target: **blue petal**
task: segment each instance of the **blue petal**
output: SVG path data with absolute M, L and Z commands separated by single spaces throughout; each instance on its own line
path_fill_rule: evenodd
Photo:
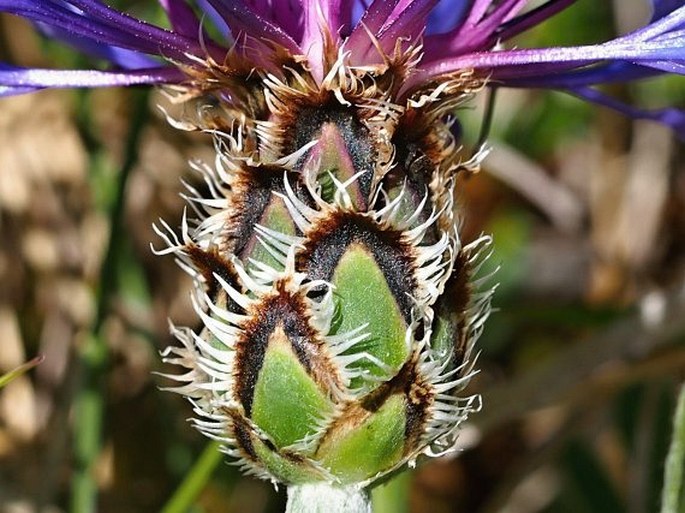
M 624 103 L 601 92 L 595 89 L 587 87 L 583 88 L 574 88 L 569 90 L 569 92 L 587 101 L 605 106 L 618 111 L 634 119 L 642 119 L 654 121 L 665 125 L 673 129 L 681 140 L 685 140 L 685 111 L 674 108 L 667 108 L 652 110 L 641 109 Z
M 42 88 L 30 87 L 20 87 L 6 86 L 0 85 L 0 97 L 5 97 L 24 94 L 35 92 Z
M 187 3 L 183 0 L 159 0 L 159 2 L 164 9 L 174 31 L 179 34 L 196 39 L 201 32 L 201 26 L 200 21 Z
M 504 25 L 515 18 L 516 14 L 523 8 L 527 0 L 502 0 L 496 3 L 492 0 L 472 0 L 463 18 L 450 31 L 440 34 L 429 34 L 424 38 L 425 62 L 438 61 L 459 54 L 481 50 L 489 50 L 494 47 L 501 38 L 498 31 Z
M 377 35 L 379 41 L 388 53 L 391 53 L 398 38 L 408 38 L 411 43 L 425 30 L 426 25 L 426 21 L 430 13 L 437 3 L 438 0 L 412 0 L 401 12 L 397 13 L 393 12 L 389 22 L 383 26 Z
M 653 12 L 652 21 L 655 21 L 664 17 L 675 10 L 683 5 L 683 0 L 652 0 L 653 8 Z
M 64 42 L 75 48 L 84 54 L 109 61 L 124 69 L 140 69 L 158 66 L 160 63 L 156 60 L 142 53 L 105 44 L 93 41 L 92 39 L 77 35 L 59 28 L 40 23 L 38 26 L 43 33 L 50 38 Z
M 365 4 L 361 2 L 354 2 L 351 15 L 351 28 L 356 27 L 366 10 Z
M 426 31 L 427 35 L 444 33 L 454 29 L 462 22 L 471 6 L 468 0 L 440 0 L 430 14 L 428 19 Z
M 93 0 L 74 0 L 59 3 L 47 0 L 38 1 L 26 0 L 0 0 L 0 11 L 18 15 L 36 22 L 41 22 L 80 37 L 87 38 L 98 44 L 103 44 L 186 61 L 187 53 L 204 53 L 197 41 L 135 19 L 113 10 Z
M 624 82 L 647 78 L 662 74 L 659 70 L 623 61 L 615 61 L 606 64 L 580 69 L 575 69 L 565 72 L 550 73 L 544 76 L 513 78 L 507 81 L 507 87 L 527 88 L 545 88 L 564 89 L 582 87 L 606 83 Z
M 299 41 L 302 34 L 304 13 L 306 9 L 305 1 L 299 0 L 244 0 L 251 10 L 259 16 L 267 20 L 275 26 L 277 26 L 284 30 L 293 40 Z
M 219 14 L 209 2 L 208 0 L 197 0 L 197 3 L 201 10 L 223 37 L 227 42 L 230 38 L 230 30 L 224 19 Z
M 480 69 L 488 72 L 492 79 L 503 85 L 514 83 L 519 87 L 523 81 L 533 87 L 544 87 L 554 79 L 553 74 L 562 74 L 566 78 L 571 78 L 575 73 L 586 74 L 588 67 L 602 66 L 605 62 L 618 62 L 634 64 L 663 71 L 682 73 L 685 62 L 685 5 L 654 23 L 632 33 L 603 44 L 574 47 L 544 48 L 503 51 L 484 51 L 461 55 L 446 59 L 423 62 L 423 70 L 412 79 L 415 84 L 420 80 L 425 81 L 428 77 L 465 69 Z M 598 81 L 611 81 L 613 68 L 604 67 L 602 73 L 594 74 Z
M 297 43 L 279 26 L 260 15 L 248 6 L 241 0 L 207 0 L 219 14 L 229 27 L 233 35 L 236 40 L 241 35 L 278 44 L 295 54 L 300 53 Z
M 180 70 L 174 67 L 159 67 L 140 70 L 122 71 L 72 70 L 38 69 L 18 67 L 0 63 L 0 87 L 6 87 L 15 91 L 45 88 L 98 87 L 139 85 L 144 84 L 177 84 L 183 82 L 186 77 Z
M 548 0 L 547 2 L 513 19 L 499 27 L 497 31 L 497 35 L 501 40 L 505 41 L 525 31 L 538 25 L 547 19 L 564 10 L 578 0 Z

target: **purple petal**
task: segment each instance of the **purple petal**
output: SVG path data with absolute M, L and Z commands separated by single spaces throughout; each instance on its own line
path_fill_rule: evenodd
M 512 19 L 523 7 L 528 0 L 503 0 L 498 6 L 488 13 L 486 2 L 476 2 L 464 23 L 456 27 L 452 31 L 432 37 L 426 37 L 424 47 L 426 56 L 424 61 L 437 61 L 458 54 L 479 50 L 488 50 L 498 42 L 498 29 L 503 23 Z
M 412 82 L 425 81 L 429 77 L 466 69 L 478 69 L 489 70 L 492 79 L 507 85 L 508 80 L 515 80 L 527 77 L 532 81 L 533 77 L 540 77 L 542 83 L 550 73 L 560 72 L 609 60 L 627 61 L 646 66 L 650 66 L 661 69 L 669 65 L 676 69 L 685 62 L 685 36 L 638 43 L 631 41 L 612 42 L 598 45 L 489 52 L 478 52 L 436 62 L 426 64 L 420 73 L 413 77 Z
M 396 43 L 400 38 L 413 44 L 425 29 L 428 16 L 439 0 L 393 0 L 388 1 L 376 0 L 371 5 L 356 27 L 346 43 L 346 48 L 352 51 L 351 59 L 352 65 L 363 65 L 379 61 L 382 57 L 378 52 L 370 34 L 374 36 L 386 54 L 392 53 Z
M 621 102 L 595 89 L 586 87 L 570 89 L 569 92 L 587 101 L 605 106 L 618 111 L 634 119 L 642 119 L 655 121 L 670 127 L 675 131 L 680 139 L 685 140 L 685 111 L 674 108 L 668 108 L 652 110 L 641 109 Z
M 183 0 L 158 0 L 165 11 L 173 29 L 177 33 L 192 38 L 197 38 L 202 34 L 200 22 L 191 7 Z
M 374 34 L 378 33 L 383 25 L 388 21 L 398 3 L 399 0 L 374 0 L 364 14 L 361 19 L 358 26 L 354 30 L 353 34 L 364 32 L 362 25 L 364 25 L 368 31 Z
M 569 89 L 607 83 L 626 82 L 655 76 L 662 73 L 658 70 L 622 61 L 615 61 L 610 63 L 581 69 L 574 69 L 565 72 L 551 73 L 544 76 L 524 77 L 507 80 L 507 87 L 528 88 L 542 88 Z
M 616 39 L 617 42 L 640 42 L 654 40 L 671 32 L 675 32 L 681 29 L 685 28 L 685 5 L 675 10 L 668 14 L 661 17 L 654 22 L 642 28 Z
M 486 49 L 496 41 L 481 39 L 492 28 L 492 24 L 473 27 L 467 21 L 457 34 L 442 35 L 427 39 L 424 72 L 425 77 L 438 70 L 443 73 L 460 69 L 477 68 L 493 68 L 493 78 L 502 80 L 535 75 L 544 78 L 546 74 L 598 63 L 604 60 L 623 60 L 670 72 L 680 72 L 685 55 L 685 7 L 681 7 L 648 26 L 604 44 L 570 48 L 555 48 L 501 52 L 477 52 L 461 56 L 457 54 Z M 499 38 L 511 37 L 536 21 L 542 21 L 542 17 L 552 14 L 558 9 L 567 7 L 569 0 L 558 0 L 543 5 L 541 10 L 534 10 L 503 25 L 505 29 L 492 33 Z M 501 4 L 500 9 L 517 8 L 521 6 L 513 0 Z
M 369 34 L 373 35 L 377 34 L 390 17 L 399 0 L 374 0 L 365 12 L 347 40 L 345 44 L 346 49 L 352 51 L 351 60 L 352 63 L 358 65 L 370 63 L 366 59 L 368 55 L 374 46 L 374 44 Z
M 84 54 L 109 61 L 124 69 L 142 69 L 160 65 L 158 61 L 144 54 L 135 51 L 95 42 L 91 39 L 80 36 L 56 27 L 50 26 L 43 23 L 37 24 L 40 29 L 47 37 L 64 42 L 75 48 Z
M 186 61 L 186 53 L 202 53 L 198 42 L 124 15 L 103 6 L 97 2 L 82 0 L 71 0 L 70 5 L 83 11 L 83 14 L 48 1 L 14 0 L 0 0 L 0 11 L 18 15 L 37 22 L 41 22 L 75 35 L 90 39 L 96 43 L 109 45 Z
M 18 87 L 6 86 L 0 85 L 0 98 L 3 97 L 13 96 L 35 92 L 42 88 L 26 87 Z
M 652 62 L 645 63 L 645 65 L 658 70 L 669 73 L 680 74 L 685 75 L 685 63 L 669 61 L 650 61 Z
M 475 27 L 483 18 L 486 14 L 488 10 L 493 4 L 493 0 L 474 0 L 470 13 L 465 21 L 464 26 Z
M 249 7 L 258 15 L 284 30 L 293 40 L 300 41 L 302 36 L 303 26 L 303 4 L 298 0 L 282 0 L 278 1 L 268 0 L 245 0 Z
M 324 77 L 324 55 L 328 36 L 335 41 L 339 39 L 338 33 L 341 26 L 340 16 L 341 4 L 339 0 L 329 0 L 325 2 L 319 2 L 319 0 L 301 0 L 304 14 L 304 29 L 300 45 L 302 53 L 307 56 L 313 76 L 319 81 Z
M 360 1 L 353 2 L 351 17 L 351 28 L 350 33 L 359 23 L 366 11 L 368 6 L 367 7 L 366 2 Z
M 652 21 L 655 21 L 664 17 L 675 10 L 683 5 L 683 0 L 652 0 L 653 8 L 653 12 Z
M 493 0 L 475 0 L 469 14 L 463 24 L 452 33 L 453 36 L 460 35 L 467 38 L 484 40 L 488 38 L 501 23 L 514 17 L 517 12 L 524 6 L 527 0 L 501 0 L 495 8 Z
M 538 25 L 547 19 L 567 8 L 578 0 L 548 0 L 547 2 L 517 17 L 502 25 L 498 30 L 498 36 L 503 41 L 507 40 L 525 31 Z
M 470 7 L 468 0 L 440 0 L 430 14 L 428 19 L 426 32 L 430 35 L 444 33 L 454 29 L 463 21 Z
M 167 30 L 150 24 L 144 21 L 139 20 L 105 5 L 100 0 L 67 0 L 71 4 L 81 10 L 89 19 L 98 18 L 112 27 L 118 27 L 132 35 L 141 37 L 153 42 L 157 42 L 158 49 L 156 53 L 172 57 L 164 53 L 165 48 L 180 50 L 184 54 L 198 50 L 197 33 L 189 37 L 171 32 Z
M 414 0 L 405 6 L 400 3 L 395 9 L 391 16 L 378 33 L 378 39 L 386 53 L 391 53 L 396 43 L 399 38 L 406 38 L 413 43 L 421 34 L 425 29 L 428 17 L 431 11 L 439 0 Z
M 206 0 L 213 6 L 228 25 L 235 39 L 238 40 L 240 35 L 252 37 L 264 43 L 273 43 L 279 45 L 294 54 L 299 54 L 301 53 L 298 45 L 281 27 L 271 22 L 265 17 L 260 15 L 240 0 Z
M 38 69 L 21 68 L 0 63 L 0 85 L 12 88 L 47 88 L 94 87 L 125 86 L 148 84 L 177 84 L 182 82 L 187 78 L 180 70 L 174 67 L 160 67 L 141 70 L 126 71 L 70 70 Z
M 197 0 L 197 3 L 201 11 L 212 24 L 219 32 L 226 42 L 230 39 L 230 30 L 227 24 L 214 7 L 210 4 L 208 0 Z
M 485 34 L 491 34 L 495 32 L 497 28 L 505 22 L 512 20 L 520 10 L 524 7 L 528 0 L 503 0 L 494 10 L 477 25 L 479 31 Z M 482 36 L 476 39 L 487 39 Z
M 363 8 L 363 4 L 358 0 L 341 0 L 340 17 L 340 28 L 339 30 L 341 37 L 347 37 L 351 32 L 358 21 L 357 13 L 361 17 L 361 12 L 360 7 Z

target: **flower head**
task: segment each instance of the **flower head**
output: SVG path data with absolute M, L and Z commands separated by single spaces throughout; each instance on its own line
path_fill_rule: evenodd
M 165 223 L 155 229 L 167 245 L 156 252 L 175 255 L 194 280 L 193 303 L 204 329 L 171 328 L 182 345 L 165 350 L 166 361 L 184 368 L 183 373 L 167 376 L 179 384 L 172 389 L 191 399 L 196 413 L 195 425 L 250 471 L 273 480 L 298 484 L 315 482 L 364 486 L 423 454 L 436 455 L 453 449 L 460 422 L 480 404 L 477 396 L 459 396 L 473 374 L 474 345 L 489 314 L 491 293 L 478 274 L 490 240 L 487 236 L 467 244 L 460 239 L 454 207 L 455 174 L 478 166 L 485 153 L 465 157 L 453 132 L 455 109 L 485 87 L 533 87 L 561 89 L 634 115 L 656 119 L 685 132 L 684 113 L 671 108 L 651 113 L 624 106 L 592 87 L 602 83 L 685 71 L 685 7 L 654 0 L 654 16 L 648 26 L 603 44 L 565 48 L 506 49 L 509 40 L 575 3 L 571 0 L 550 0 L 526 11 L 527 0 L 376 0 L 372 2 L 337 0 L 200 0 L 192 5 L 182 0 L 160 0 L 171 23 L 171 31 L 127 16 L 95 0 L 0 0 L 0 10 L 31 19 L 46 33 L 113 64 L 112 70 L 35 70 L 2 65 L 0 77 L 4 95 L 51 87 L 163 84 L 177 101 L 196 102 L 194 115 L 170 120 L 178 128 L 203 130 L 215 136 L 216 165 L 195 167 L 205 182 L 205 194 L 188 185 L 188 201 L 198 218 L 183 218 L 180 237 Z

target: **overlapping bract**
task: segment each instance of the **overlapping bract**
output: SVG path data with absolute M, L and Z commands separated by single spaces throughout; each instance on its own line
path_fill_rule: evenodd
M 469 72 L 398 102 L 396 85 L 413 70 L 411 59 L 361 71 L 349 66 L 342 55 L 321 83 L 303 69 L 291 69 L 285 79 L 262 73 L 261 85 L 238 93 L 248 105 L 260 106 L 238 118 L 232 109 L 200 112 L 196 124 L 213 123 L 218 155 L 215 167 L 198 167 L 210 196 L 191 187 L 188 201 L 200 218 L 195 222 L 184 219 L 180 237 L 164 224 L 158 231 L 168 244 L 160 253 L 174 253 L 195 279 L 194 306 L 204 325 L 202 333 L 173 328 L 182 346 L 167 349 L 167 361 L 187 368 L 183 374 L 168 376 L 181 383 L 174 389 L 194 401 L 198 429 L 224 443 L 226 452 L 256 474 L 289 483 L 324 481 L 340 484 L 366 484 L 422 454 L 439 454 L 453 447 L 460 422 L 479 404 L 477 396 L 458 396 L 473 374 L 473 346 L 489 313 L 490 290 L 479 291 L 473 280 L 490 239 L 485 237 L 464 246 L 459 239 L 454 214 L 454 175 L 479 161 L 463 162 L 444 116 L 483 85 Z

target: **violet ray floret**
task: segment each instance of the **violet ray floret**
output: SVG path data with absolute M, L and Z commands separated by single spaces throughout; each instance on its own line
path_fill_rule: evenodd
M 96 0 L 71 0 L 63 3 L 52 0 L 0 0 L 0 10 L 52 27 L 51 36 L 109 61 L 118 68 L 110 71 L 34 70 L 4 67 L 0 75 L 0 95 L 19 94 L 50 87 L 93 87 L 148 84 L 188 84 L 188 75 L 204 58 L 220 64 L 231 51 L 252 52 L 255 62 L 278 69 L 285 53 L 304 63 L 319 81 L 324 77 L 324 61 L 331 58 L 331 44 L 339 46 L 352 66 L 363 66 L 383 62 L 383 52 L 389 55 L 398 47 L 401 52 L 412 45 L 423 45 L 416 71 L 403 86 L 406 93 L 449 74 L 471 69 L 490 81 L 487 85 L 559 89 L 619 110 L 631 116 L 646 117 L 671 125 L 682 135 L 680 122 L 672 123 L 673 116 L 654 116 L 603 98 L 599 94 L 579 92 L 578 87 L 618 81 L 628 81 L 667 73 L 685 74 L 685 8 L 680 1 L 654 0 L 652 20 L 645 27 L 605 43 L 566 48 L 506 49 L 501 44 L 573 5 L 575 0 L 551 0 L 528 10 L 529 1 L 455 0 L 376 0 L 367 5 L 360 1 L 340 0 L 283 1 L 245 0 L 201 0 L 201 20 L 184 0 L 160 0 L 173 29 L 168 30 L 119 12 Z M 225 48 L 207 35 L 201 25 L 210 20 L 217 24 L 225 24 L 230 33 Z M 431 16 L 436 12 L 444 12 L 452 6 L 456 14 L 449 23 Z M 159 68 L 144 69 L 144 55 L 161 58 Z M 183 65 L 183 72 L 174 71 L 177 65 Z M 133 60 L 127 65 L 127 54 Z

